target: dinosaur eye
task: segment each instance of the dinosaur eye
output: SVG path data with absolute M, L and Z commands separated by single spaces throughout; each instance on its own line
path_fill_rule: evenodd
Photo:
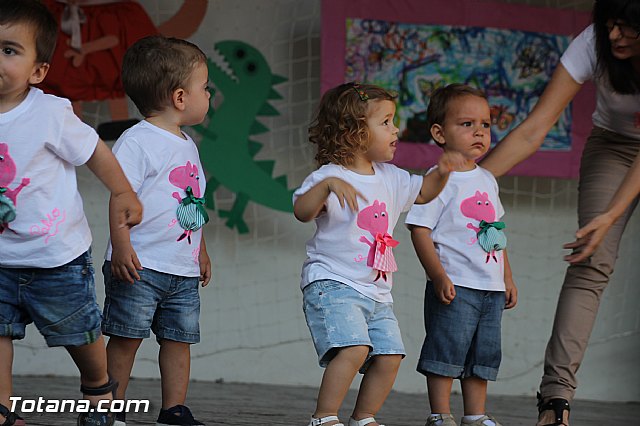
M 236 50 L 235 54 L 238 59 L 241 59 L 245 57 L 246 51 L 245 53 L 244 49 L 239 49 L 237 50 Z
M 376 212 L 374 215 L 374 218 L 378 219 L 376 218 L 378 218 L 378 214 Z
M 489 202 L 487 200 L 485 203 L 486 206 L 489 206 Z
M 252 62 L 249 62 L 246 67 L 247 71 L 251 74 L 255 73 L 255 72 L 257 68 L 256 64 Z
M 482 202 L 481 201 L 477 201 L 477 205 L 482 205 Z
M 382 217 L 386 217 L 386 213 L 384 212 L 382 212 L 381 215 Z
M 194 177 L 194 173 L 190 173 L 190 177 Z
M 199 180 L 199 176 L 196 176 L 196 180 Z
M 4 161 L 4 156 L 0 155 L 0 161 Z

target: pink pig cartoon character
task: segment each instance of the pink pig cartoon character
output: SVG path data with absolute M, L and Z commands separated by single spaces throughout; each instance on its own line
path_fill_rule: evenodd
M 388 214 L 385 203 L 375 200 L 373 204 L 365 208 L 358 213 L 357 220 L 358 227 L 369 232 L 372 237 L 372 242 L 365 236 L 361 236 L 359 241 L 365 243 L 370 247 L 368 252 L 367 265 L 378 271 L 375 280 L 376 282 L 381 276 L 386 282 L 387 278 L 386 273 L 397 271 L 397 265 L 391 249 L 400 243 L 393 239 L 391 235 L 387 232 L 389 223 Z
M 9 153 L 8 146 L 6 143 L 0 143 L 0 235 L 6 229 L 10 229 L 8 223 L 14 220 L 16 216 L 16 211 L 17 197 L 21 190 L 30 183 L 30 178 L 23 178 L 20 184 L 12 190 L 7 187 L 13 182 L 17 172 L 16 165 Z
M 491 257 L 497 263 L 496 251 L 503 250 L 506 246 L 506 237 L 502 231 L 505 227 L 504 222 L 495 222 L 496 216 L 495 209 L 486 192 L 481 193 L 476 190 L 474 196 L 464 199 L 460 206 L 460 210 L 465 217 L 475 219 L 480 223 L 476 226 L 470 222 L 465 226 L 476 233 L 479 244 L 487 254 L 486 261 L 487 263 Z
M 184 231 L 177 241 L 187 238 L 188 243 L 191 244 L 191 236 L 192 232 L 198 230 L 210 220 L 204 206 L 204 198 L 200 198 L 200 192 L 198 167 L 187 160 L 186 166 L 180 166 L 172 170 L 169 175 L 169 180 L 171 184 L 185 191 L 186 196 L 183 199 L 177 191 L 172 193 L 172 197 L 176 199 L 179 204 L 176 213 L 178 222 Z

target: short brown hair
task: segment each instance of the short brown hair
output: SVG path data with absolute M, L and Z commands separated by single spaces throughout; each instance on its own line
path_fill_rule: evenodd
M 453 83 L 444 87 L 438 88 L 432 93 L 427 110 L 427 128 L 430 134 L 432 126 L 436 124 L 443 125 L 447 114 L 450 102 L 464 96 L 475 96 L 487 100 L 487 95 L 482 91 L 462 83 Z M 434 138 L 434 143 L 440 145 Z
M 0 0 L 0 25 L 12 25 L 20 23 L 30 26 L 33 31 L 35 36 L 36 52 L 36 61 L 43 63 L 50 63 L 55 49 L 58 31 L 58 25 L 55 19 L 51 13 L 40 1 L 34 0 Z
M 177 89 L 186 84 L 196 65 L 200 63 L 207 63 L 207 59 L 204 53 L 193 43 L 180 39 L 155 35 L 142 38 L 133 44 L 126 52 L 123 59 L 122 72 L 122 80 L 125 91 L 132 100 L 142 115 L 147 117 L 156 112 L 160 112 L 170 104 L 172 94 Z
M 352 82 L 342 84 L 327 91 L 322 97 L 313 122 L 309 130 L 309 141 L 317 146 L 316 162 L 320 165 L 331 163 L 346 166 L 353 164 L 357 153 L 366 151 L 368 147 L 369 132 L 366 123 L 366 116 L 370 103 L 382 100 L 394 101 L 397 95 L 378 86 Z

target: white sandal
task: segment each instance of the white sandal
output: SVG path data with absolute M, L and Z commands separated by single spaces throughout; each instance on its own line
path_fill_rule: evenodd
M 352 418 L 349 419 L 349 426 L 364 426 L 377 421 L 372 417 L 368 417 L 370 418 L 365 418 L 360 420 L 356 420 Z M 379 425 L 382 426 L 386 426 L 384 425 Z
M 327 423 L 331 421 L 339 421 L 339 418 L 336 416 L 325 416 L 327 417 L 317 418 L 311 417 L 310 424 L 309 422 L 308 426 L 320 426 Z M 342 423 L 337 423 L 333 425 L 331 426 L 344 426 L 344 424 Z

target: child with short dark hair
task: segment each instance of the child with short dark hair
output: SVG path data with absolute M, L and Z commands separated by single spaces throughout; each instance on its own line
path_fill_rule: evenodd
M 431 414 L 427 421 L 427 426 L 456 426 L 450 407 L 450 395 L 453 378 L 460 378 L 462 387 L 465 413 L 461 425 L 486 426 L 501 426 L 496 420 L 485 412 L 487 381 L 496 379 L 501 359 L 501 319 L 503 310 L 513 308 L 517 302 L 517 292 L 506 253 L 506 238 L 503 232 L 504 224 L 498 220 L 505 214 L 498 194 L 498 185 L 492 174 L 474 163 L 489 150 L 491 140 L 490 129 L 491 121 L 489 105 L 484 92 L 462 84 L 451 84 L 432 93 L 427 112 L 427 121 L 432 138 L 447 153 L 460 153 L 464 159 L 463 167 L 455 168 L 441 193 L 429 203 L 412 207 L 406 219 L 417 254 L 428 276 L 425 294 L 425 321 L 426 333 L 417 370 L 426 375 Z
M 206 56 L 196 45 L 183 40 L 158 36 L 149 36 L 137 41 L 125 53 L 122 72 L 124 88 L 145 118 L 125 132 L 114 145 L 114 152 L 145 208 L 146 214 L 139 226 L 131 230 L 111 226 L 111 239 L 103 268 L 106 290 L 104 310 L 103 332 L 110 337 L 107 347 L 109 373 L 121 383 L 117 391 L 118 398 L 124 399 L 136 353 L 143 339 L 153 331 L 160 346 L 159 359 L 162 390 L 162 405 L 156 425 L 202 425 L 184 404 L 190 375 L 190 345 L 200 341 L 199 323 L 200 303 L 198 284 L 207 285 L 211 275 L 211 266 L 201 227 L 209 220 L 203 205 L 205 182 L 197 148 L 193 140 L 181 130 L 181 126 L 200 124 L 204 119 L 210 105 Z M 116 425 L 125 426 L 125 413 L 119 413 Z
M 116 159 L 94 130 L 76 117 L 68 100 L 45 94 L 32 86 L 41 82 L 47 74 L 57 35 L 57 24 L 47 9 L 36 0 L 0 1 L 0 389 L 0 425 L 24 425 L 24 420 L 8 410 L 12 387 L 13 339 L 24 339 L 26 325 L 33 321 L 49 346 L 65 346 L 80 371 L 81 391 L 93 406 L 101 400 L 110 400 L 117 383 L 108 377 L 105 347 L 100 328 L 101 317 L 95 294 L 93 266 L 90 253 L 91 235 L 77 187 L 75 167 L 85 164 L 111 191 L 110 217 L 113 227 L 126 229 L 141 221 L 142 208 Z M 115 419 L 111 414 L 94 412 L 79 414 L 78 425 L 112 425 Z
M 308 426 L 330 425 L 339 426 L 338 411 L 353 379 L 359 370 L 364 374 L 357 400 L 348 426 L 378 426 L 374 417 L 381 407 L 393 385 L 401 360 L 405 354 L 397 320 L 392 309 L 392 276 L 397 267 L 392 249 L 399 244 L 391 235 L 400 214 L 414 203 L 424 203 L 435 197 L 445 184 L 450 170 L 461 161 L 459 154 L 444 154 L 433 172 L 423 177 L 411 174 L 387 162 L 393 158 L 397 145 L 398 129 L 393 122 L 395 111 L 395 95 L 384 89 L 373 85 L 346 83 L 327 91 L 321 99 L 315 122 L 309 130 L 309 141 L 317 145 L 316 160 L 321 167 L 310 175 L 294 194 L 294 215 L 302 222 L 315 220 L 317 231 L 306 247 L 308 257 L 303 266 L 301 283 L 306 320 L 312 336 L 321 366 L 326 368 L 320 388 L 315 411 Z

